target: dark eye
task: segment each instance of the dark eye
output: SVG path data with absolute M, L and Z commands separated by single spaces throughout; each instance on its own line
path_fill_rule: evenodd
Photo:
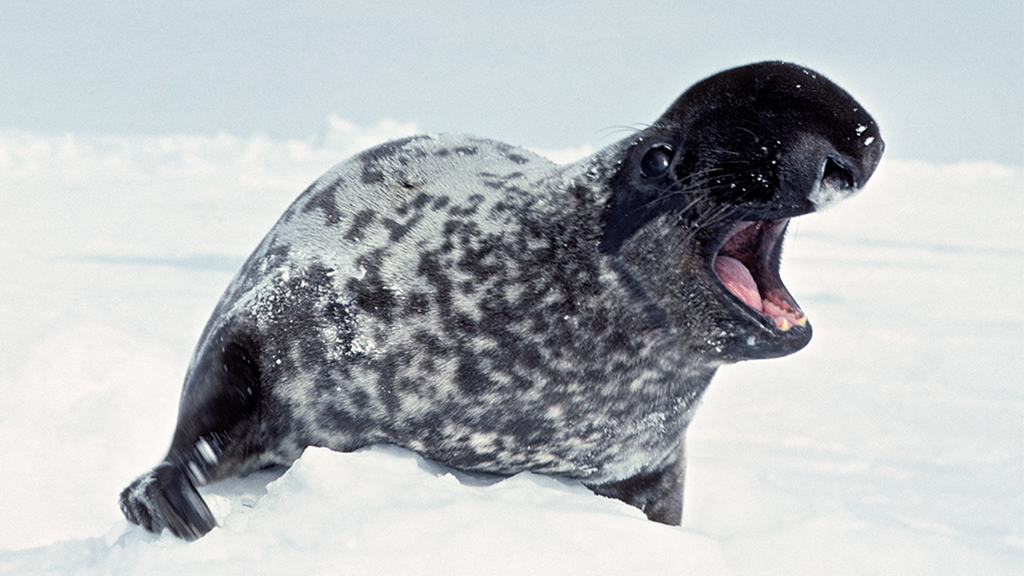
M 640 169 L 643 176 L 650 177 L 661 175 L 668 169 L 672 154 L 671 149 L 665 145 L 659 145 L 647 151 L 641 160 L 640 165 Z

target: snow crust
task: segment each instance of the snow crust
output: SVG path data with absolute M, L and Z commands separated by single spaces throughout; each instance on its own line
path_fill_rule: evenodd
M 332 117 L 329 135 L 315 141 L 274 141 L 266 137 L 47 135 L 0 129 L 0 574 L 358 573 L 375 574 L 1019 574 L 1024 568 L 1024 317 L 1019 305 L 1024 268 L 1024 175 L 1021 168 L 987 163 L 937 165 L 885 159 L 862 194 L 824 213 L 791 222 L 782 277 L 813 323 L 816 337 L 805 350 L 786 358 L 722 368 L 690 428 L 684 524 L 679 529 L 647 522 L 639 511 L 562 480 L 527 474 L 500 481 L 457 473 L 396 448 L 377 447 L 345 455 L 312 448 L 291 468 L 225 482 L 203 490 L 221 526 L 194 544 L 128 526 L 117 509 L 117 495 L 128 482 L 160 460 L 170 441 L 184 369 L 203 325 L 234 272 L 295 196 L 335 162 L 378 141 L 416 132 L 416 125 L 388 122 L 365 128 Z M 592 147 L 550 153 L 564 161 L 590 153 Z

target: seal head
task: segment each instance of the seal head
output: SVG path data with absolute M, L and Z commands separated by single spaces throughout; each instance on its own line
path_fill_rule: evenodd
M 706 309 L 712 319 L 707 352 L 728 361 L 784 356 L 805 346 L 811 338 L 811 325 L 780 279 L 779 268 L 784 234 L 790 218 L 825 209 L 858 191 L 873 173 L 885 148 L 875 121 L 848 93 L 816 72 L 793 64 L 766 62 L 728 70 L 704 80 L 686 91 L 652 126 L 642 132 L 625 157 L 614 184 L 614 193 L 601 250 L 634 261 L 644 259 L 637 251 L 649 251 L 665 243 L 673 244 L 665 249 L 687 255 L 685 273 L 653 283 L 686 291 L 685 301 L 713 299 Z M 673 261 L 667 251 L 654 260 Z

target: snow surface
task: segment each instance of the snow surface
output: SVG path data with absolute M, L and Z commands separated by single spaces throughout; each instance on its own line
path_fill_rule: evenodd
M 1020 168 L 983 163 L 940 166 L 886 159 L 860 197 L 792 223 L 782 275 L 815 327 L 815 338 L 805 351 L 783 359 L 743 363 L 720 371 L 690 429 L 684 524 L 678 529 L 647 522 L 638 510 L 592 494 L 576 483 L 529 474 L 498 480 L 460 474 L 395 448 L 377 447 L 346 455 L 312 448 L 289 470 L 266 472 L 203 489 L 221 526 L 194 544 L 146 533 L 123 520 L 116 504 L 120 489 L 163 457 L 172 433 L 181 381 L 196 338 L 233 273 L 294 197 L 333 163 L 376 142 L 417 131 L 415 125 L 387 122 L 364 128 L 332 117 L 330 134 L 317 141 L 278 141 L 222 135 L 147 137 L 49 135 L 0 130 L 0 529 L 0 574 L 348 574 L 962 574 L 1024 574 L 1024 233 L 1024 174 Z M 561 162 L 591 152 L 583 148 L 547 153 Z

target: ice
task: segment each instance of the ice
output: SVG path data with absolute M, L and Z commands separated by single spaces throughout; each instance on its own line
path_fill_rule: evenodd
M 221 526 L 194 544 L 148 534 L 124 521 L 117 507 L 118 492 L 161 458 L 170 441 L 183 372 L 203 325 L 235 270 L 295 196 L 331 165 L 375 140 L 403 135 L 416 125 L 392 122 L 363 128 L 335 119 L 330 135 L 316 141 L 275 141 L 266 137 L 45 135 L 0 130 L 0 503 L 0 574 L 360 573 L 475 574 L 1020 574 L 1024 568 L 1024 315 L 1019 305 L 1024 267 L 1024 177 L 1020 168 L 987 163 L 941 165 L 885 159 L 862 193 L 826 212 L 792 220 L 781 272 L 787 285 L 814 323 L 815 338 L 805 350 L 786 358 L 722 368 L 691 425 L 683 527 L 674 528 L 647 522 L 635 508 L 593 495 L 577 484 L 527 473 L 501 481 L 458 474 L 404 451 L 382 446 L 346 455 L 311 449 L 292 468 L 225 482 L 203 491 Z M 586 146 L 560 153 L 563 162 L 592 150 Z

